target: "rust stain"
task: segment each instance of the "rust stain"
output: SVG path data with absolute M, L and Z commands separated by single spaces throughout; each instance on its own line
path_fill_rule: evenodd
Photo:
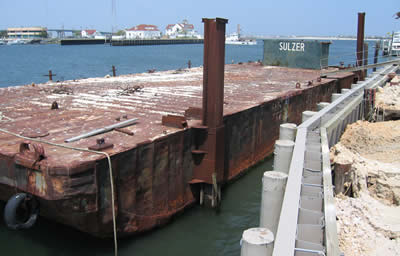
M 169 71 L 129 75 L 107 78 L 96 78 L 63 82 L 62 88 L 56 83 L 40 84 L 33 86 L 0 88 L 0 111 L 3 117 L 0 121 L 0 128 L 19 134 L 42 135 L 44 140 L 62 144 L 64 140 L 117 122 L 116 117 L 127 115 L 131 118 L 139 118 L 139 122 L 120 131 L 113 131 L 71 143 L 69 145 L 84 148 L 99 144 L 95 141 L 102 138 L 114 146 L 105 149 L 111 155 L 116 184 L 117 214 L 118 232 L 122 235 L 142 232 L 163 224 L 176 214 L 197 201 L 196 184 L 191 184 L 196 163 L 195 151 L 201 156 L 202 148 L 196 148 L 196 141 L 203 139 L 196 134 L 207 128 L 201 121 L 203 68 L 192 68 L 179 73 Z M 240 175 L 246 169 L 269 155 L 273 149 L 273 141 L 277 138 L 280 122 L 300 123 L 301 111 L 313 109 L 318 102 L 330 97 L 331 93 L 350 86 L 355 76 L 350 73 L 316 82 L 319 76 L 319 71 L 260 66 L 256 63 L 244 63 L 240 65 L 225 65 L 222 116 L 215 123 L 224 125 L 222 140 L 217 136 L 221 131 L 217 124 L 210 132 L 213 145 L 223 146 L 223 167 L 220 181 L 226 182 Z M 6 200 L 17 190 L 29 192 L 40 198 L 41 215 L 96 236 L 105 237 L 112 235 L 111 203 L 107 165 L 103 156 L 46 145 L 34 146 L 27 141 L 0 132 L 0 200 Z M 138 86 L 142 89 L 128 94 L 120 90 L 129 86 Z M 303 86 L 299 89 L 294 88 L 297 82 L 306 85 L 309 81 L 315 81 L 309 86 Z M 51 110 L 50 106 L 55 100 L 60 108 Z M 162 123 L 163 116 L 171 117 L 168 122 Z

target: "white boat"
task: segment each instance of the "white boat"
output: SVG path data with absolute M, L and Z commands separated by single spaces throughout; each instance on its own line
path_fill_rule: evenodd
M 16 39 L 8 41 L 7 45 L 20 45 L 27 44 L 28 42 L 28 41 L 20 39 Z
M 400 56 L 400 30 L 399 32 L 395 32 L 393 35 L 391 47 L 391 55 L 398 56 Z
M 0 45 L 5 45 L 7 43 L 5 41 L 0 39 Z
M 236 45 L 255 45 L 257 44 L 256 40 L 243 39 L 239 37 L 240 36 L 236 33 L 234 33 L 226 37 L 225 44 Z

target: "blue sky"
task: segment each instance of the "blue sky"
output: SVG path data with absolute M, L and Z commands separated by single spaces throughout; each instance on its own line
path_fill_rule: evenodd
M 224 17 L 228 19 L 227 33 L 235 32 L 237 24 L 241 25 L 243 33 L 249 35 L 312 35 L 316 36 L 331 35 L 355 35 L 357 28 L 357 12 L 366 12 L 366 18 L 365 31 L 366 35 L 383 35 L 388 32 L 400 30 L 400 19 L 395 20 L 393 14 L 400 11 L 400 0 L 307 0 L 261 0 L 257 1 L 247 0 L 205 0 L 187 1 L 173 0 L 157 1 L 143 0 L 139 1 L 127 0 L 116 0 L 116 24 L 119 29 L 128 28 L 142 23 L 157 25 L 163 32 L 167 24 L 179 22 L 187 18 L 199 32 L 203 32 L 202 18 Z M 112 0 L 0 0 L 0 28 L 28 26 L 44 26 L 51 28 L 86 29 L 92 28 L 104 31 L 110 31 L 113 22 L 112 13 Z

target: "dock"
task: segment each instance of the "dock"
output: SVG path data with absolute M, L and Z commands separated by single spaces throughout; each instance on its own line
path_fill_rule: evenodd
M 204 40 L 205 39 L 125 39 L 121 40 L 112 40 L 111 44 L 113 45 L 111 46 L 130 46 L 149 45 L 166 45 L 187 44 L 203 44 Z
M 187 44 L 203 44 L 204 39 L 194 39 L 190 38 L 186 39 L 128 39 L 114 40 L 110 40 L 110 38 L 104 39 L 80 38 L 75 38 L 73 39 L 64 39 L 60 40 L 60 45 L 83 45 L 106 44 L 110 44 L 113 46 L 128 46 L 151 45 L 166 45 Z
M 73 38 L 71 39 L 64 39 L 60 40 L 60 45 L 88 45 L 101 44 L 105 44 L 110 43 L 110 39 L 103 39 L 85 38 Z

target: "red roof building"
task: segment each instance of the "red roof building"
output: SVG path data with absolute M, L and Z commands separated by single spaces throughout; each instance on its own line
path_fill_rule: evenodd
M 136 26 L 129 29 L 125 30 L 127 39 L 152 39 L 159 38 L 161 37 L 161 33 L 158 28 L 158 27 L 154 25 L 145 24 L 141 24 Z
M 189 24 L 187 20 L 183 20 L 183 22 L 182 23 L 172 24 L 167 25 L 165 34 L 169 37 L 172 38 L 188 37 L 193 38 L 198 38 L 199 36 L 194 30 L 194 26 L 193 24 Z
M 141 25 L 138 25 L 129 29 L 126 30 L 128 31 L 159 31 L 158 27 L 154 25 L 143 24 L 139 24 Z
M 95 30 L 82 30 L 81 32 L 81 36 L 84 38 L 90 38 L 94 37 L 96 32 L 98 31 Z

